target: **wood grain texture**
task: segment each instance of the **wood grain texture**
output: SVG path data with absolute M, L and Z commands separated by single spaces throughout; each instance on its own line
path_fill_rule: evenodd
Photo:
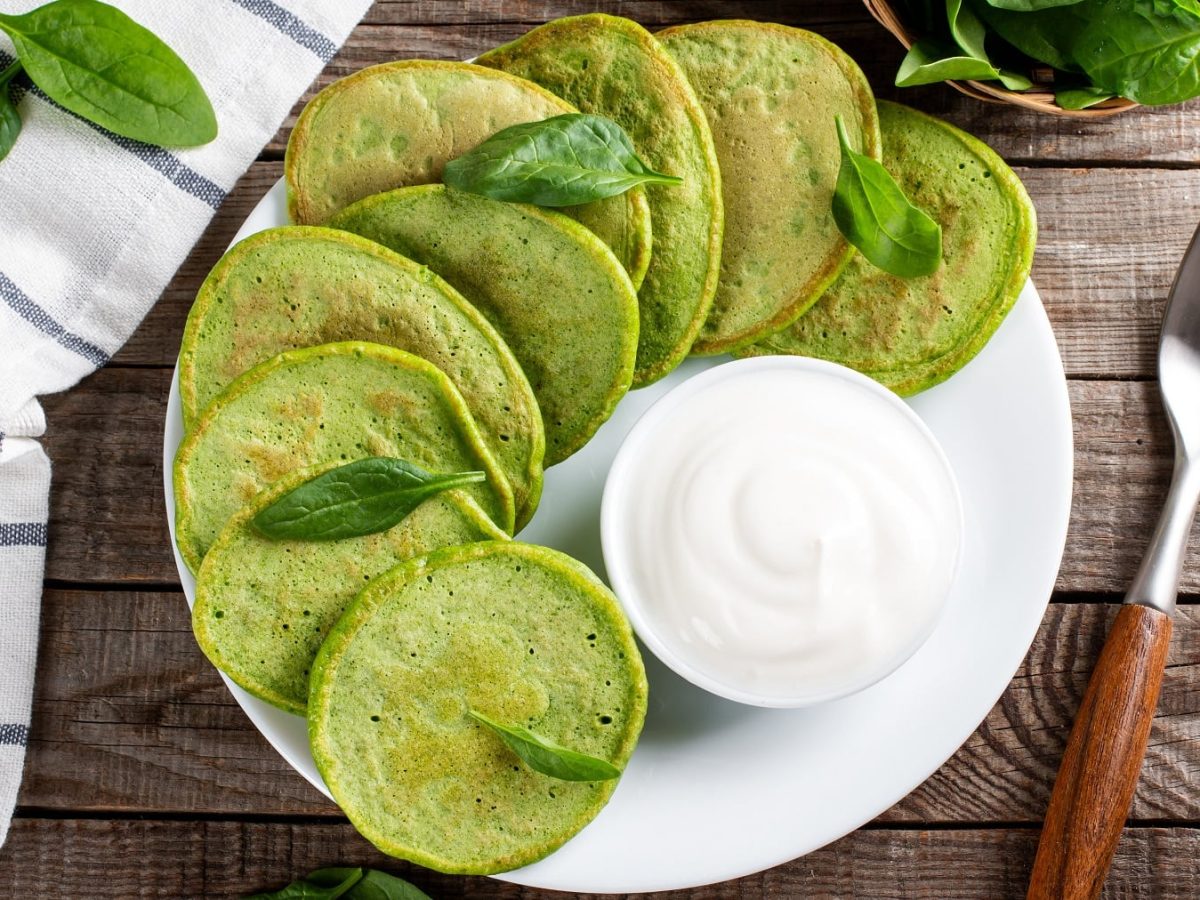
M 171 554 L 162 487 L 162 424 L 170 383 L 170 370 L 106 368 L 90 376 L 69 392 L 44 399 L 49 428 L 42 442 L 52 462 L 49 534 L 45 578 L 89 583 L 115 581 L 127 583 L 179 582 Z
M 462 898 L 524 900 L 575 897 L 593 900 L 612 895 L 571 895 L 527 889 L 486 878 L 444 876 L 381 856 L 347 824 L 207 822 L 18 819 L 0 857 L 0 895 L 11 897 L 65 897 L 98 900 L 205 898 L 223 900 L 280 887 L 308 871 L 330 864 L 359 864 L 381 868 L 406 878 L 439 900 Z M 697 890 L 638 895 L 653 900 L 735 900 L 739 898 L 921 898 L 925 900 L 1007 900 L 1023 897 L 1026 876 L 1033 857 L 1036 830 L 857 831 L 827 847 L 763 873 Z M 1104 897 L 1118 900 L 1193 900 L 1200 892 L 1200 831 L 1188 828 L 1132 828 L 1125 831 Z
M 21 807 L 60 811 L 336 816 L 337 810 L 275 754 L 250 723 L 195 645 L 184 600 L 180 593 L 55 591 L 45 596 L 33 729 L 20 802 Z M 1053 604 L 1029 654 L 1006 693 L 964 747 L 925 784 L 880 819 L 893 824 L 1007 822 L 1040 823 L 1073 716 L 1116 608 L 1105 603 Z M 1158 714 L 1155 718 L 1145 770 L 1133 810 L 1134 819 L 1200 820 L 1200 691 L 1200 606 L 1181 606 Z
M 1154 608 L 1127 604 L 1120 609 L 1097 662 L 1076 715 L 1052 792 L 1040 838 L 1028 892 L 1029 900 L 1092 900 L 1099 896 L 1119 840 L 1139 776 L 1158 699 L 1171 635 L 1171 616 Z
M 99 371 L 70 392 L 45 399 L 49 430 L 44 444 L 55 465 L 46 574 L 51 579 L 81 583 L 178 584 L 178 578 L 168 541 L 163 500 L 160 490 L 162 426 L 171 373 L 167 369 L 114 367 Z M 1123 593 L 1135 571 L 1165 493 L 1171 469 L 1171 443 L 1153 382 L 1073 381 L 1069 385 L 1075 428 L 1075 492 L 1067 546 L 1057 584 L 1061 591 Z M 1200 528 L 1197 524 L 1183 574 L 1183 591 L 1200 594 Z

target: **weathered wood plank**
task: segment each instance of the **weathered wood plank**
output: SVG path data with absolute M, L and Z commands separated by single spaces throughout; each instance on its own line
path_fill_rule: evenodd
M 0 892 L 7 896 L 115 898 L 233 898 L 280 887 L 310 870 L 332 864 L 370 865 L 401 875 L 437 898 L 492 898 L 496 900 L 555 900 L 566 895 L 513 886 L 487 878 L 445 876 L 382 856 L 346 824 L 325 824 L 17 819 L 0 857 Z M 697 890 L 642 895 L 660 900 L 747 898 L 752 897 L 913 898 L 956 900 L 1003 900 L 1023 897 L 1038 833 L 1031 829 L 858 831 L 827 847 L 763 873 Z M 1200 831 L 1182 828 L 1128 828 L 1124 832 L 1103 896 L 1112 900 L 1190 900 L 1200 894 Z M 605 895 L 576 895 L 600 900 Z
M 139 593 L 48 591 L 44 597 L 33 725 L 20 804 L 42 808 L 130 812 L 142 810 L 208 812 L 337 814 L 337 809 L 284 762 L 253 727 L 195 643 L 183 593 Z
M 40 809 L 133 813 L 284 814 L 335 816 L 338 811 L 274 753 L 241 712 L 194 643 L 184 600 L 179 593 L 50 592 L 45 599 L 32 735 L 20 805 Z M 1039 822 L 1072 718 L 1115 609 L 1106 603 L 1053 604 L 1027 658 L 1006 694 L 960 751 L 924 785 L 882 817 L 883 821 L 903 823 Z M 1138 819 L 1200 820 L 1200 605 L 1181 606 L 1164 689 L 1133 814 Z
M 171 556 L 162 485 L 161 445 L 164 414 L 169 391 L 170 370 L 107 368 L 88 377 L 71 391 L 45 399 L 49 425 L 43 443 L 52 460 L 51 505 L 45 578 L 94 583 L 112 581 L 128 583 L 179 582 Z
M 1092 169 L 1018 169 L 1038 211 L 1039 235 L 1032 277 L 1046 305 L 1069 375 L 1095 377 L 1152 377 L 1156 371 L 1157 340 L 1167 293 L 1200 215 L 1200 170 Z
M 811 28 L 843 47 L 861 64 L 878 96 L 910 103 L 947 118 L 987 141 L 1009 160 L 1049 162 L 1093 161 L 1120 164 L 1200 164 L 1200 148 L 1193 137 L 1200 122 L 1200 102 L 1127 113 L 1114 120 L 1084 121 L 1038 114 L 1012 107 L 977 102 L 943 85 L 899 90 L 892 84 L 904 49 L 856 3 L 844 0 L 829 4 L 797 4 L 772 1 L 759 3 L 601 3 L 607 11 L 628 15 L 653 30 L 665 25 L 716 18 L 745 17 Z M 444 3 L 379 4 L 296 105 L 267 150 L 281 153 L 291 127 L 304 103 L 323 86 L 362 67 L 401 58 L 465 59 L 515 38 L 542 21 L 595 6 L 582 3 Z
M 83 583 L 178 583 L 169 547 L 161 492 L 160 437 L 171 371 L 157 368 L 109 368 L 91 377 L 71 392 L 46 399 L 50 428 L 45 445 L 55 464 L 46 575 L 52 579 Z M 1122 592 L 1134 573 L 1164 495 L 1171 466 L 1170 438 L 1159 407 L 1156 386 L 1150 382 L 1071 381 L 1076 447 L 1075 497 L 1067 546 L 1057 589 L 1075 592 Z M 1184 573 L 1183 591 L 1200 594 L 1200 528 L 1198 524 Z

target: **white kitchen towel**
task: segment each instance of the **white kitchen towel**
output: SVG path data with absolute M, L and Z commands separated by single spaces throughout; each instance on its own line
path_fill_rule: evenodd
M 193 0 L 184 4 L 151 0 L 108 0 L 166 41 L 196 73 L 214 105 L 220 129 L 217 139 L 204 147 L 182 150 L 152 147 L 111 134 L 57 107 L 22 75 L 12 88 L 25 126 L 9 156 L 0 162 L 0 845 L 5 839 L 14 806 L 27 742 L 48 517 L 49 463 L 36 440 L 46 427 L 36 397 L 66 389 L 109 361 L 150 309 L 233 186 L 370 6 L 370 0 Z M 0 12 L 24 12 L 39 5 L 39 0 L 0 0 Z M 12 45 L 0 36 L 0 70 L 12 61 Z

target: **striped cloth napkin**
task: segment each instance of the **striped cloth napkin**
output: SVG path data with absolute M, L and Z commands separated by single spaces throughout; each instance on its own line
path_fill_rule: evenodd
M 46 429 L 37 396 L 62 391 L 110 360 L 150 309 L 232 187 L 369 7 L 370 0 L 202 0 L 170 4 L 157 0 L 109 0 L 166 41 L 198 75 L 216 109 L 221 134 L 207 146 L 185 150 L 160 149 L 116 136 L 64 112 L 21 75 L 13 90 L 25 126 L 10 155 L 0 163 L 0 844 L 4 843 L 15 804 L 29 731 L 40 599 L 47 534 L 50 463 L 36 440 Z M 0 0 L 0 12 L 26 12 L 41 0 Z M 0 71 L 12 61 L 12 45 L 0 36 Z

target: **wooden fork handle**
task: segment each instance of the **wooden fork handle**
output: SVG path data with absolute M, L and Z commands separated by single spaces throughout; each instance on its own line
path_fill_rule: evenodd
M 1027 897 L 1031 900 L 1090 900 L 1099 896 L 1129 810 L 1143 760 L 1164 671 L 1172 626 L 1171 617 L 1151 607 L 1123 604 L 1103 648 L 1076 717 L 1050 799 Z

